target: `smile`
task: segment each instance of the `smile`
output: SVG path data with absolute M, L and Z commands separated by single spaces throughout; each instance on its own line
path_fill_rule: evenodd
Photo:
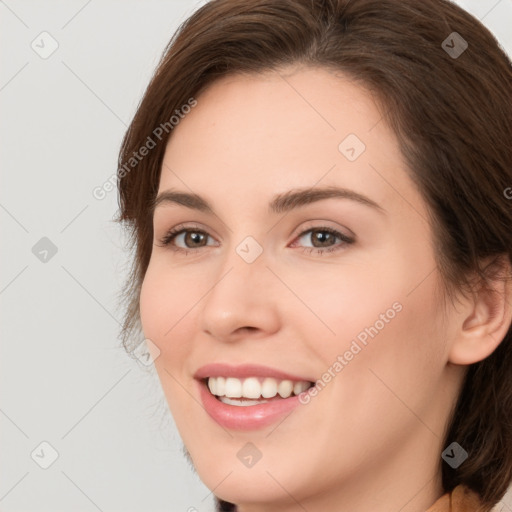
M 224 364 L 217 363 L 204 366 L 197 371 L 194 376 L 199 389 L 199 395 L 205 411 L 215 422 L 225 428 L 240 430 L 256 430 L 275 423 L 285 415 L 300 405 L 299 395 L 308 391 L 315 383 L 308 377 L 295 375 L 265 366 L 250 364 L 235 366 Z
M 250 377 L 243 379 L 232 377 L 220 377 L 210 377 L 205 380 L 211 394 L 217 397 L 223 403 L 236 406 L 253 406 L 274 400 L 286 399 L 293 395 L 296 396 L 310 388 L 314 383 L 307 381 L 293 381 L 288 379 L 280 380 L 270 377 Z

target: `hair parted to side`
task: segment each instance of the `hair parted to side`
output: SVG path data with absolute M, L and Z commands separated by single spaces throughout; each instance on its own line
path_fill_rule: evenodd
M 396 135 L 414 181 L 428 205 L 437 249 L 436 259 L 446 285 L 447 296 L 457 289 L 468 289 L 470 275 L 475 274 L 485 282 L 487 269 L 480 262 L 500 256 L 512 260 L 512 203 L 503 192 L 512 185 L 512 63 L 488 29 L 462 9 L 446 0 L 213 0 L 200 8 L 181 25 L 167 46 L 121 145 L 119 160 L 119 170 L 156 129 L 218 78 L 234 73 L 258 73 L 296 64 L 328 68 L 350 77 L 373 94 L 386 121 Z M 470 454 L 467 460 L 456 469 L 442 463 L 442 481 L 446 492 L 463 483 L 480 494 L 488 511 L 502 498 L 512 480 L 512 336 L 510 327 L 504 340 L 489 358 L 470 366 L 442 446 L 456 441 Z M 139 292 L 151 254 L 153 233 L 150 208 L 157 192 L 166 142 L 173 132 L 168 129 L 156 146 L 129 172 L 118 172 L 120 211 L 118 220 L 129 228 L 131 247 L 134 251 L 133 266 L 123 294 L 127 307 L 121 338 L 128 353 L 142 340 L 139 312 Z M 455 31 L 468 42 L 468 48 L 455 59 L 440 46 Z M 217 500 L 218 510 L 233 510 L 230 504 Z

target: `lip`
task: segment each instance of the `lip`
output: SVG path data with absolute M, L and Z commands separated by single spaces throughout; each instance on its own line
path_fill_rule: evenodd
M 225 428 L 237 430 L 255 430 L 263 428 L 275 422 L 281 417 L 290 412 L 300 404 L 299 398 L 302 394 L 284 399 L 280 399 L 262 404 L 250 406 L 237 406 L 225 404 L 212 395 L 204 381 L 196 381 L 199 387 L 199 391 L 202 403 L 209 416 L 220 425 Z
M 308 377 L 294 375 L 266 366 L 254 364 L 246 364 L 235 366 L 223 363 L 213 363 L 200 367 L 193 376 L 199 380 L 209 377 L 234 377 L 238 378 L 257 377 L 269 377 L 281 380 L 302 381 L 315 382 L 315 379 Z
M 206 383 L 206 378 L 219 376 L 240 378 L 255 377 L 271 377 L 279 380 L 304 381 L 315 382 L 310 378 L 290 374 L 273 368 L 254 364 L 247 364 L 236 366 L 220 363 L 206 365 L 198 369 L 194 376 L 197 382 L 202 403 L 207 413 L 212 419 L 225 428 L 237 430 L 255 430 L 263 428 L 272 424 L 301 404 L 299 399 L 302 393 L 297 396 L 293 395 L 285 399 L 280 399 L 257 405 L 249 406 L 236 406 L 223 403 L 210 393 Z

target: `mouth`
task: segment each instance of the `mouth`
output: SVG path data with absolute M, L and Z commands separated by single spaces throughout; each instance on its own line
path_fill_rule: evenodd
M 295 375 L 279 369 L 257 364 L 244 364 L 235 366 L 224 363 L 212 363 L 201 367 L 194 374 L 201 402 L 206 413 L 217 423 L 225 428 L 237 430 L 254 431 L 274 424 L 306 402 L 301 399 L 315 383 L 310 380 L 311 376 Z M 301 415 L 308 413 L 312 410 L 308 407 L 295 414 Z
M 314 386 L 314 382 L 303 380 L 279 379 L 271 377 L 252 376 L 243 378 L 220 376 L 209 376 L 200 380 L 206 387 L 212 396 L 224 404 L 241 407 L 254 406 L 275 401 L 284 400 L 296 396 Z

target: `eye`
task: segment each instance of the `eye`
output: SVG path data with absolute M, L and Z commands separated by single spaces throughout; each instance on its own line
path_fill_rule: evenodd
M 303 252 L 311 253 L 311 252 L 316 250 L 317 253 L 331 252 L 339 250 L 345 246 L 355 242 L 354 238 L 348 236 L 338 231 L 328 227 L 315 227 L 304 231 L 297 237 L 297 240 L 311 241 L 311 245 L 303 247 Z M 340 241 L 336 245 L 336 240 Z
M 180 225 L 168 231 L 160 241 L 160 246 L 165 247 L 169 246 L 175 251 L 187 253 L 208 245 L 207 241 L 210 235 L 203 230 L 197 227 L 191 226 L 184 228 Z
M 314 251 L 320 254 L 327 252 L 333 252 L 341 249 L 345 246 L 354 243 L 355 239 L 329 227 L 324 226 L 311 228 L 300 233 L 296 240 L 303 240 L 303 244 L 309 240 L 312 245 L 302 247 L 302 251 L 310 253 Z M 170 247 L 173 251 L 180 252 L 187 254 L 203 247 L 216 244 L 208 244 L 208 238 L 214 239 L 208 233 L 198 227 L 194 226 L 183 227 L 183 225 L 179 225 L 167 232 L 160 240 L 158 245 L 162 247 Z M 294 247 L 297 245 L 295 241 L 289 247 Z

